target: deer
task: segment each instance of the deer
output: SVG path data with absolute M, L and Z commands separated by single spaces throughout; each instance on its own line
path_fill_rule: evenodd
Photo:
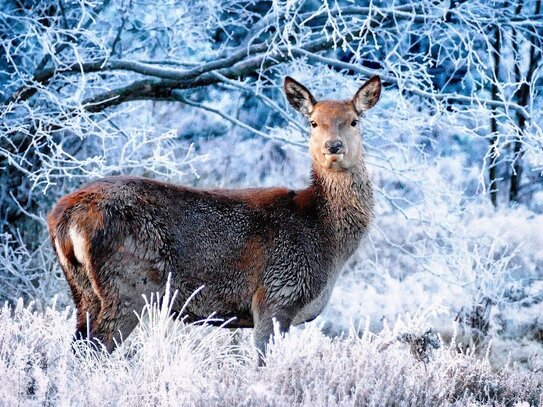
M 305 189 L 291 190 L 283 187 L 238 189 L 198 189 L 136 176 L 111 176 L 93 182 L 61 198 L 47 216 L 51 242 L 70 288 L 76 310 L 76 331 L 73 338 L 97 341 L 111 353 L 138 325 L 137 311 L 145 306 L 145 295 L 164 291 L 168 280 L 178 294 L 172 306 L 173 313 L 183 309 L 185 321 L 201 321 L 212 315 L 229 323 L 220 325 L 232 328 L 254 328 L 254 342 L 258 352 L 258 364 L 264 366 L 266 348 L 274 332 L 274 320 L 282 334 L 292 327 L 315 319 L 327 304 L 342 268 L 357 249 L 372 222 L 374 201 L 371 182 L 364 159 L 360 122 L 365 113 L 377 103 L 381 92 L 380 76 L 374 76 L 362 85 L 351 100 L 317 100 L 305 86 L 288 76 L 284 80 L 284 90 L 288 103 L 306 118 L 310 127 L 309 150 L 312 161 L 310 183 Z M 186 305 L 185 302 L 198 288 L 203 288 Z

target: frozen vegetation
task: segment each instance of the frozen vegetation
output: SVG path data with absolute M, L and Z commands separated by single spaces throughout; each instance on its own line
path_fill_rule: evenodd
M 375 336 L 366 326 L 335 338 L 324 335 L 317 325 L 313 324 L 301 329 L 295 329 L 284 337 L 277 336 L 267 357 L 267 366 L 258 369 L 251 339 L 246 333 L 199 326 L 189 326 L 168 317 L 168 309 L 150 305 L 141 312 L 142 322 L 124 345 L 110 356 L 91 350 L 82 343 L 76 343 L 75 352 L 71 352 L 70 337 L 74 323 L 73 312 L 52 307 L 39 314 L 21 302 L 13 308 L 4 307 L 0 312 L 2 328 L 0 332 L 0 405 L 78 405 L 99 406 L 168 405 L 227 406 L 235 405 L 310 406 L 408 405 L 427 406 L 517 406 L 540 405 L 543 386 L 540 377 L 507 365 L 496 371 L 492 368 L 486 356 L 477 356 L 470 350 L 458 351 L 454 336 L 447 346 L 433 333 L 424 330 L 428 313 L 407 318 Z
M 25 405 L 380 405 L 534 406 L 543 405 L 543 186 L 542 1 L 346 1 L 169 1 L 159 6 L 153 1 L 98 1 L 28 2 L 5 0 L 0 7 L 0 303 L 0 406 Z M 140 175 L 201 187 L 285 186 L 299 189 L 309 182 L 306 120 L 287 108 L 280 85 L 287 74 L 307 85 L 317 98 L 348 98 L 369 75 L 380 74 L 385 87 L 380 102 L 361 120 L 368 164 L 376 192 L 375 220 L 368 237 L 342 273 L 329 304 L 318 319 L 275 340 L 264 368 L 258 368 L 250 330 L 233 331 L 203 326 L 188 326 L 167 317 L 167 309 L 137 310 L 145 321 L 121 348 L 108 357 L 77 344 L 75 355 L 70 346 L 75 323 L 72 299 L 46 233 L 45 216 L 59 196 L 101 176 L 124 174 Z

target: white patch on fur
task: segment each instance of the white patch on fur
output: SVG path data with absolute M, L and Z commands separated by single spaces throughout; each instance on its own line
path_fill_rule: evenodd
M 63 268 L 67 268 L 69 264 L 68 261 L 68 260 L 64 254 L 64 253 L 58 239 L 56 237 L 55 239 L 55 244 L 56 250 L 59 260 L 60 263 Z
M 69 235 L 72 242 L 74 253 L 74 255 L 80 264 L 87 264 L 88 243 L 84 236 L 73 226 L 69 229 Z

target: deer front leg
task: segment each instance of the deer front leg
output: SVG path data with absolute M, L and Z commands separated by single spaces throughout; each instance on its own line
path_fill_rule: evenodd
M 294 314 L 286 307 L 266 303 L 265 298 L 265 294 L 262 288 L 259 288 L 253 297 L 252 306 L 254 325 L 254 339 L 258 354 L 258 366 L 264 366 L 266 349 L 268 343 L 273 334 L 274 330 L 273 321 L 276 320 L 279 325 L 279 329 L 281 333 L 286 333 L 290 328 Z

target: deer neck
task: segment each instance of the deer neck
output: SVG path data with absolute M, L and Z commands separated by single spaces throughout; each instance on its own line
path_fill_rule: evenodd
M 360 159 L 360 164 L 346 171 L 338 172 L 320 168 L 314 162 L 312 168 L 312 186 L 321 203 L 319 210 L 325 228 L 331 231 L 330 236 L 333 242 L 337 245 L 337 249 L 348 257 L 355 251 L 361 239 L 368 228 L 373 214 L 373 196 L 371 184 L 364 162 Z

